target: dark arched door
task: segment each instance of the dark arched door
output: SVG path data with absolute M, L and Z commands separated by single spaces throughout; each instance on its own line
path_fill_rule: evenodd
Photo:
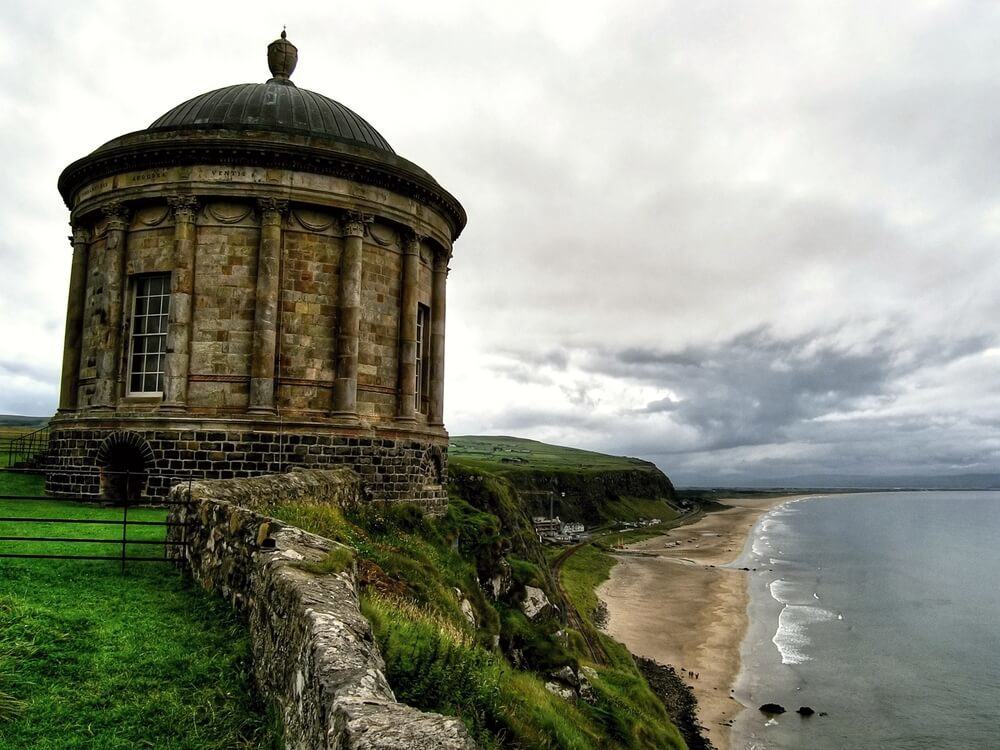
M 103 499 L 117 504 L 140 501 L 145 491 L 149 469 L 142 445 L 130 440 L 108 441 L 104 448 L 100 467 L 101 477 L 101 495 Z

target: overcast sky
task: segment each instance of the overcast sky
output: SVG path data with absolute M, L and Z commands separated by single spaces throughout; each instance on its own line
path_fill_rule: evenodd
M 213 87 L 267 79 L 266 46 L 285 24 L 300 53 L 295 82 L 343 102 L 369 120 L 402 155 L 424 167 L 464 203 L 470 222 L 455 249 L 449 288 L 446 418 L 451 434 L 510 434 L 652 459 L 679 483 L 814 473 L 942 473 L 1000 470 L 1000 2 L 735 2 L 435 2 L 291 3 L 97 2 L 77 3 L 4 0 L 0 12 L 0 269 L 0 413 L 50 414 L 56 406 L 69 267 L 68 214 L 55 188 L 61 168 L 115 136 L 143 128 L 175 104 Z

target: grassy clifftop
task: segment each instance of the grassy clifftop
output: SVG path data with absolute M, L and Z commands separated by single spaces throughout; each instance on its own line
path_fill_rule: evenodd
M 460 436 L 452 438 L 449 450 L 449 464 L 457 472 L 465 471 L 484 472 L 507 479 L 517 490 L 529 515 L 548 515 L 550 508 L 564 520 L 580 521 L 592 527 L 612 521 L 671 516 L 676 494 L 670 479 L 652 463 L 636 458 L 609 455 L 573 448 L 551 445 L 528 439 L 499 436 Z
M 507 477 L 526 472 L 561 472 L 566 471 L 589 474 L 611 471 L 634 471 L 656 474 L 660 473 L 655 464 L 635 458 L 615 456 L 569 447 L 552 445 L 529 439 L 504 436 L 460 436 L 451 438 L 449 450 L 451 459 L 460 459 L 463 464 L 479 468 Z

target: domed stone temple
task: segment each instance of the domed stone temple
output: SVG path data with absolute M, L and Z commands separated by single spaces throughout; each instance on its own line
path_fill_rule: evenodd
M 462 205 L 424 170 L 399 156 L 369 123 L 342 104 L 292 83 L 298 52 L 283 34 L 268 47 L 269 81 L 235 85 L 201 94 L 171 109 L 144 130 L 116 138 L 64 169 L 58 187 L 71 213 L 72 263 L 59 411 L 51 423 L 48 489 L 62 495 L 158 497 L 182 476 L 225 478 L 284 471 L 296 466 L 355 468 L 373 499 L 417 502 L 439 508 L 445 499 L 447 436 L 443 421 L 446 280 L 453 244 L 467 221 Z

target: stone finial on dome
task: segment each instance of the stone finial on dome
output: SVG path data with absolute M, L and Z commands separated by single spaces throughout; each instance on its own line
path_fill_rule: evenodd
M 286 32 L 283 28 L 280 38 L 268 44 L 268 64 L 273 77 L 267 82 L 295 86 L 289 79 L 297 64 L 297 49 L 286 37 Z

